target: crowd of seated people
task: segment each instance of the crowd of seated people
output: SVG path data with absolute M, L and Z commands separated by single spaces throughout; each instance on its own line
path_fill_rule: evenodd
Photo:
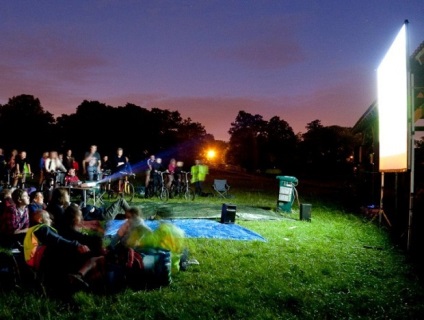
M 107 207 L 93 207 L 81 208 L 79 204 L 71 203 L 67 188 L 57 188 L 53 190 L 52 197 L 48 204 L 44 203 L 42 192 L 34 191 L 31 195 L 31 200 L 27 190 L 18 188 L 12 191 L 5 188 L 2 193 L 0 211 L 0 247 L 7 248 L 20 251 L 24 256 L 26 264 L 37 272 L 42 273 L 47 285 L 56 291 L 67 292 L 73 288 L 80 289 L 99 287 L 98 283 L 104 280 L 106 275 L 105 264 L 106 253 L 101 232 L 93 232 L 89 235 L 82 232 L 83 222 L 89 220 L 107 221 L 115 219 L 119 214 L 135 211 L 122 197 Z

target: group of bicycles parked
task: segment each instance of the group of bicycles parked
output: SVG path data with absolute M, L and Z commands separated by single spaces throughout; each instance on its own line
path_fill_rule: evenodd
M 158 197 L 161 201 L 166 201 L 170 198 L 178 198 L 188 200 L 195 200 L 195 191 L 191 188 L 189 176 L 190 172 L 184 171 L 174 175 L 171 183 L 166 183 L 169 178 L 169 172 L 165 170 L 166 171 L 157 171 L 153 173 L 149 183 L 145 189 L 145 197 L 147 198 Z

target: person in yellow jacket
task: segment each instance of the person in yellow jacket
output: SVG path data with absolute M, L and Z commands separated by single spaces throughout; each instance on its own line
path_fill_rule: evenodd
M 201 160 L 195 160 L 195 164 L 191 167 L 191 183 L 195 185 L 195 193 L 200 196 L 203 195 L 203 183 L 205 180 L 208 173 L 209 173 L 207 165 L 203 164 Z

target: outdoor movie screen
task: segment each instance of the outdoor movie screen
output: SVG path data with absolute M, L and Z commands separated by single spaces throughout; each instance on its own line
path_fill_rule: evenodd
M 378 109 L 379 139 L 379 170 L 382 172 L 402 172 L 407 170 L 408 166 L 408 116 L 408 105 L 407 38 L 406 22 L 400 30 L 377 70 Z

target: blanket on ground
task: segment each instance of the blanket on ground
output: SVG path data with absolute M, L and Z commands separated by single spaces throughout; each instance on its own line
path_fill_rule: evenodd
M 252 231 L 237 224 L 225 224 L 209 219 L 175 219 L 173 220 L 162 220 L 162 221 L 171 223 L 183 230 L 187 238 L 207 238 L 220 239 L 241 240 L 250 241 L 254 240 L 261 241 L 265 241 L 267 240 L 257 233 Z M 105 236 L 111 236 L 115 235 L 120 226 L 124 223 L 124 220 L 111 220 L 106 225 L 105 232 Z M 161 222 L 157 220 L 145 220 L 146 224 L 152 229 L 155 230 Z

